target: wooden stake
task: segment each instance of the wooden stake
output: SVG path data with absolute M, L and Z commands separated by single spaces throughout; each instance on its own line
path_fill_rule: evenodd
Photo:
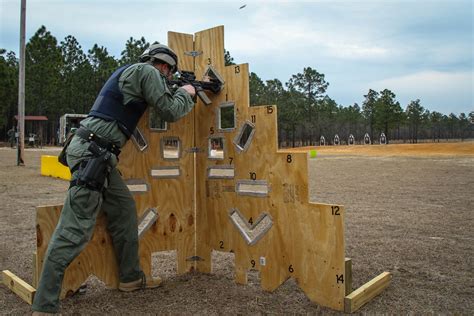
M 346 296 L 350 294 L 352 291 L 352 259 L 350 258 L 345 258 L 345 294 Z

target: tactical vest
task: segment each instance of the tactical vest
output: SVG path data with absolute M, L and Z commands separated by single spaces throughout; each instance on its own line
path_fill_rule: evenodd
M 124 105 L 123 102 L 124 97 L 118 86 L 119 79 L 124 70 L 131 65 L 127 65 L 119 68 L 115 71 L 107 81 L 101 90 L 88 116 L 98 117 L 108 121 L 117 121 L 119 127 L 124 134 L 129 138 L 133 133 L 137 125 L 139 120 L 145 111 L 147 106 L 146 102 L 137 100 L 131 101 Z

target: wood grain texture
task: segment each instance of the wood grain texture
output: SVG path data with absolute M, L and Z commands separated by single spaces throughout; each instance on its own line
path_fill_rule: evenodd
M 36 294 L 36 289 L 14 274 L 8 270 L 2 270 L 2 283 L 15 293 L 26 302 L 31 305 L 33 303 L 35 292 Z
M 200 59 L 196 58 L 196 72 L 206 69 L 208 61 L 225 79 L 225 88 L 218 96 L 210 96 L 212 104 L 208 106 L 197 106 L 196 115 L 196 146 L 202 149 L 197 155 L 196 169 L 197 209 L 197 255 L 206 260 L 197 263 L 198 271 L 211 272 L 210 251 L 232 251 L 235 255 L 236 282 L 246 284 L 248 269 L 260 270 L 262 288 L 273 291 L 289 278 L 294 277 L 311 300 L 338 310 L 344 310 L 345 285 L 343 279 L 345 270 L 343 226 L 344 210 L 343 206 L 309 203 L 307 157 L 305 153 L 279 153 L 277 147 L 277 108 L 273 105 L 250 107 L 248 85 L 249 71 L 247 63 L 223 67 L 216 55 L 223 53 L 223 29 L 220 27 L 196 33 L 195 47 L 205 52 Z M 245 218 L 255 220 L 264 212 L 269 213 L 273 219 L 273 226 L 255 245 L 249 246 L 228 217 L 228 211 L 236 207 Z M 263 180 L 269 184 L 270 193 L 264 197 L 237 195 L 234 188 L 237 180 L 252 180 L 252 173 L 255 180 Z M 218 129 L 217 115 L 219 105 L 223 102 L 234 102 L 237 124 L 234 130 L 217 133 Z M 242 125 L 248 122 L 255 126 L 255 134 L 247 150 L 239 152 L 233 142 Z M 207 157 L 208 138 L 217 136 L 224 137 L 226 146 L 223 160 L 212 160 Z M 207 179 L 207 167 L 232 164 L 235 169 L 235 179 Z M 265 258 L 265 266 L 260 265 L 260 257 Z M 332 213 L 337 207 L 337 216 Z

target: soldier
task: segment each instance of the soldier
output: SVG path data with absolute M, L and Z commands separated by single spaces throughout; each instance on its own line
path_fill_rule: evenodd
M 190 85 L 185 85 L 172 93 L 167 86 L 167 81 L 177 69 L 178 57 L 167 45 L 153 44 L 141 54 L 139 63 L 118 68 L 110 77 L 100 92 L 87 118 L 80 123 L 80 127 L 75 133 L 66 150 L 66 158 L 72 177 L 59 222 L 51 238 L 43 265 L 43 269 L 32 307 L 34 315 L 58 312 L 60 291 L 65 269 L 87 244 L 91 237 L 99 210 L 103 210 L 107 217 L 107 228 L 112 237 L 119 268 L 119 290 L 126 291 L 157 287 L 161 281 L 155 282 L 146 279 L 139 265 L 137 220 L 135 203 L 131 194 L 115 166 L 121 148 L 132 135 L 140 118 L 148 106 L 153 107 L 164 121 L 174 122 L 191 111 L 194 105 L 193 98 L 196 90 Z

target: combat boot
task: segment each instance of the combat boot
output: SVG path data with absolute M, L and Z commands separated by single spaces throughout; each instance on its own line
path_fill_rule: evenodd
M 119 285 L 118 289 L 121 291 L 125 292 L 129 292 L 141 289 L 155 288 L 160 286 L 162 282 L 162 281 L 160 277 L 149 279 L 147 279 L 144 274 L 142 277 L 137 280 L 129 282 L 123 282 L 125 283 L 120 282 Z

